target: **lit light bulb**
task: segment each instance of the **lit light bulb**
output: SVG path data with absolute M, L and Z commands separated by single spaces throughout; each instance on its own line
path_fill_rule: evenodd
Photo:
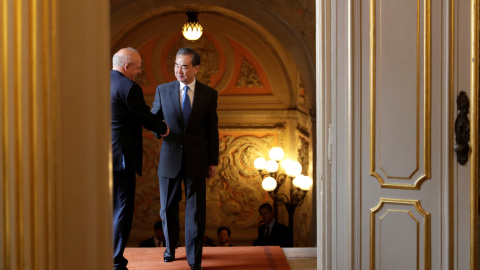
M 266 177 L 262 182 L 262 188 L 266 191 L 272 191 L 276 188 L 277 184 L 277 183 L 274 178 L 270 177 Z
M 269 155 L 270 159 L 277 161 L 278 161 L 282 160 L 284 156 L 284 152 L 282 148 L 278 147 L 274 147 L 269 151 Z
M 301 174 L 297 176 L 293 179 L 293 185 L 298 188 L 300 188 L 301 184 L 303 180 L 302 178 L 305 176 Z
M 187 40 L 192 40 L 190 41 L 197 40 L 202 36 L 203 30 L 202 26 L 197 22 L 187 22 L 183 27 L 182 31 L 183 35 Z
M 261 157 L 257 158 L 254 162 L 254 166 L 257 170 L 261 170 L 265 169 L 266 166 L 266 162 L 267 163 L 265 159 Z
M 188 18 L 187 22 L 184 25 L 182 29 L 183 36 L 188 40 L 192 41 L 197 40 L 202 36 L 203 30 L 202 26 L 199 24 L 197 16 L 199 12 L 191 10 L 190 11 L 186 11 L 186 14 Z
M 282 168 L 285 169 L 287 168 L 292 161 L 291 159 L 284 159 L 281 163 Z
M 278 163 L 274 160 L 270 160 L 266 162 L 266 167 L 265 165 L 266 170 L 270 173 L 276 172 L 278 169 Z
M 285 168 L 285 172 L 288 176 L 292 177 L 296 177 L 297 175 L 301 174 L 302 170 L 302 168 L 301 164 L 297 161 L 291 161 L 293 162 L 289 162 L 287 167 Z
M 300 189 L 305 190 L 303 191 L 308 191 L 313 184 L 313 180 L 309 177 L 308 176 L 304 176 L 303 175 L 302 180 L 300 183 Z

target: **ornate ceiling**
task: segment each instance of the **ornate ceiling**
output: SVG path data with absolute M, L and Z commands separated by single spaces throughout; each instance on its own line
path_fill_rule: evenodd
M 315 75 L 313 50 L 315 35 L 313 9 L 314 1 L 151 1 L 143 0 L 133 1 L 111 0 L 111 35 L 112 53 L 122 47 L 131 46 L 139 49 L 143 57 L 144 73 L 140 81 L 146 94 L 153 94 L 156 85 L 173 80 L 173 67 L 174 55 L 179 47 L 190 46 L 201 52 L 202 60 L 201 71 L 198 76 L 199 80 L 212 86 L 219 92 L 219 109 L 296 109 L 305 113 L 313 110 L 315 105 L 314 97 Z M 204 29 L 204 35 L 199 41 L 192 43 L 184 39 L 180 34 L 183 25 L 187 18 L 185 14 L 185 10 L 196 10 L 200 12 L 198 18 Z

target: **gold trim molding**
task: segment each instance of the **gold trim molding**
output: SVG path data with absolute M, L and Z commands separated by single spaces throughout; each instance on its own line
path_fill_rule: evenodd
M 431 270 L 431 228 L 430 213 L 426 212 L 422 207 L 419 200 L 394 199 L 390 198 L 381 198 L 379 204 L 375 207 L 370 209 L 370 270 L 376 270 L 375 259 L 375 251 L 376 247 L 375 244 L 376 240 L 375 233 L 376 229 L 375 222 L 376 214 L 387 204 L 403 205 L 407 205 L 414 206 L 416 210 L 420 215 L 424 217 L 424 270 Z M 416 222 L 417 220 L 413 216 L 412 217 Z
M 8 191 L 10 188 L 7 179 L 9 179 L 9 174 L 6 150 L 9 144 L 9 133 L 7 127 L 8 119 L 7 115 L 8 115 L 8 76 L 8 54 L 8 5 L 7 1 L 1 1 L 1 14 L 1 41 L 2 45 L 1 47 L 2 51 L 1 54 L 5 57 L 1 57 L 1 64 L 2 66 L 0 74 L 1 78 L 0 82 L 2 85 L 2 96 L 1 100 L 2 106 L 2 125 L 0 125 L 2 137 L 2 173 L 2 189 L 3 201 L 2 218 L 4 226 L 2 233 L 3 233 L 3 243 L 1 244 L 3 261 L 0 265 L 5 269 L 11 269 L 11 253 L 8 245 L 11 243 L 9 218 L 10 214 L 10 195 Z
M 424 174 L 417 179 L 414 184 L 386 183 L 382 177 L 376 171 L 376 83 L 376 46 L 376 24 L 377 20 L 376 15 L 376 0 L 370 0 L 370 175 L 375 177 L 379 181 L 381 188 L 405 189 L 414 190 L 419 190 L 421 183 L 425 180 L 430 179 L 431 175 L 431 116 L 430 118 L 431 110 L 431 43 L 431 13 L 430 0 L 424 0 L 424 47 L 424 114 L 424 136 L 423 140 L 424 146 Z M 420 0 L 417 0 L 417 29 L 420 29 Z M 419 49 L 420 43 L 419 30 L 417 30 L 417 50 L 419 55 Z M 419 160 L 418 138 L 417 134 L 417 160 Z M 418 76 L 417 81 L 418 92 L 420 83 L 419 82 L 420 78 Z M 417 63 L 417 69 L 421 68 L 419 62 Z M 393 179 L 400 177 L 390 177 Z M 418 125 L 418 117 L 417 119 L 417 127 Z

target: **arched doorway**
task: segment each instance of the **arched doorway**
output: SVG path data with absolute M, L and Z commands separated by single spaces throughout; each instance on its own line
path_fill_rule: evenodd
M 314 141 L 315 97 L 312 46 L 314 31 L 314 18 L 311 14 L 302 31 L 309 30 L 310 40 L 299 35 L 293 24 L 294 20 L 283 20 L 281 13 L 295 7 L 300 12 L 312 12 L 308 7 L 285 3 L 278 7 L 261 1 L 212 5 L 200 2 L 187 4 L 165 1 L 154 3 L 146 1 L 127 2 L 121 1 L 111 1 L 111 47 L 112 53 L 123 47 L 130 46 L 137 48 L 143 56 L 144 73 L 138 82 L 142 85 L 147 102 L 151 104 L 156 85 L 174 80 L 173 71 L 174 56 L 179 47 L 189 46 L 198 50 L 202 57 L 202 66 L 197 78 L 219 91 L 218 109 L 221 146 L 219 170 L 216 176 L 207 183 L 211 192 L 207 197 L 207 235 L 214 237 L 219 226 L 228 226 L 232 231 L 233 241 L 240 245 L 251 245 L 256 236 L 259 218 L 257 210 L 260 203 L 273 201 L 260 186 L 262 178 L 253 167 L 253 161 L 259 156 L 266 156 L 270 147 L 279 146 L 285 149 L 287 158 L 301 161 L 304 174 L 314 177 Z M 137 180 L 137 212 L 131 237 L 131 245 L 150 234 L 152 225 L 158 218 L 158 181 L 156 177 L 156 167 L 158 159 L 158 143 L 149 133 L 145 132 L 145 175 Z M 304 203 L 295 211 L 295 246 L 315 246 L 315 216 L 314 193 L 311 189 Z M 185 10 L 194 10 L 199 12 L 198 18 L 204 29 L 204 35 L 196 42 L 184 40 L 180 30 L 187 18 Z M 280 223 L 288 224 L 288 214 L 284 206 L 278 206 Z M 243 8 L 249 4 L 248 12 Z M 284 193 L 288 194 L 286 187 Z

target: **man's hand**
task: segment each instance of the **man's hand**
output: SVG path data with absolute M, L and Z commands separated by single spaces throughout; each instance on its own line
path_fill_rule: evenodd
M 167 128 L 167 130 L 165 134 L 159 136 L 164 137 L 165 137 L 169 135 L 170 131 L 168 124 L 167 124 L 164 119 L 163 121 L 162 119 L 163 123 L 164 121 Z
M 217 166 L 209 166 L 209 174 L 208 178 L 210 178 L 214 176 L 216 172 L 217 168 Z

